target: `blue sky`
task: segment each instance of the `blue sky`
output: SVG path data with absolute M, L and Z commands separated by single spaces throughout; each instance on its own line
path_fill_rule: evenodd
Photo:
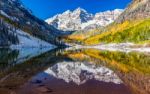
M 89 12 L 95 14 L 97 12 L 103 11 L 116 9 L 117 8 L 123 9 L 132 1 L 130 0 L 21 0 L 26 7 L 32 11 L 34 15 L 44 20 L 45 19 L 46 19 L 55 15 L 59 13 L 61 13 L 69 9 L 69 10 L 73 10 L 79 7 L 83 8 Z

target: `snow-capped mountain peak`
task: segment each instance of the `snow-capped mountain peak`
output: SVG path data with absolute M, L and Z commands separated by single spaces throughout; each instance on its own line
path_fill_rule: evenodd
M 100 27 L 105 26 L 113 22 L 123 11 L 122 9 L 116 9 L 112 11 L 108 11 L 97 13 L 95 15 L 91 13 L 88 13 L 85 9 L 78 7 L 80 8 L 78 8 L 73 11 L 68 10 L 61 14 L 59 14 L 53 17 L 46 20 L 47 23 L 51 25 L 60 30 L 67 31 L 85 30 L 94 29 Z
M 84 9 L 79 7 L 72 12 L 76 13 L 86 13 L 88 12 Z
M 64 14 L 70 14 L 71 12 L 72 11 L 68 10 L 63 13 Z

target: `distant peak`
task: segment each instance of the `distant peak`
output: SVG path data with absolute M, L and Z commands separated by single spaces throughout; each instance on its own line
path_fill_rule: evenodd
M 75 12 L 88 12 L 86 10 L 80 7 L 78 7 L 78 8 L 73 11 Z
M 116 10 L 123 11 L 125 9 L 113 9 Z
M 64 14 L 67 14 L 72 12 L 69 10 L 65 11 Z
M 83 8 L 79 7 L 77 8 L 75 9 L 77 10 L 85 10 Z
M 57 14 L 59 15 L 54 17 L 47 19 L 49 20 L 46 20 L 47 23 L 54 26 L 56 28 L 60 30 L 67 31 L 86 30 L 89 30 L 105 26 L 113 22 L 122 12 L 121 10 L 120 12 L 118 8 L 116 11 L 112 10 L 114 11 L 110 11 L 100 12 L 95 14 L 89 13 L 85 10 L 82 8 L 79 7 L 77 8 L 76 9 L 72 11 L 68 10 L 61 14 Z

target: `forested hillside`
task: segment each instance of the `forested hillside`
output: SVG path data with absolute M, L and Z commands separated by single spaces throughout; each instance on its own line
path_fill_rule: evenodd
M 104 43 L 123 43 L 130 42 L 138 44 L 140 43 L 149 44 L 150 36 L 150 2 L 149 0 L 133 0 L 133 2 L 126 8 L 125 12 L 122 13 L 114 23 L 109 26 L 105 27 L 105 30 L 104 28 L 103 33 L 95 35 L 89 38 L 84 40 L 84 43 L 87 45 L 99 44 Z

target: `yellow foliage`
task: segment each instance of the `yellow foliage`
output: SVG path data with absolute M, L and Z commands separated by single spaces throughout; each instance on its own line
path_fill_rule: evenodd
M 105 28 L 107 29 L 102 33 L 91 37 L 84 40 L 84 44 L 88 45 L 99 44 L 100 44 L 100 40 L 106 36 L 112 36 L 117 33 L 119 32 L 123 32 L 123 31 L 128 29 L 141 23 L 143 20 L 137 20 L 139 21 L 134 21 L 132 22 L 126 21 L 120 24 L 113 24 Z
M 72 35 L 68 36 L 68 39 L 73 40 L 81 40 L 85 39 L 85 36 L 81 34 L 77 35 Z

